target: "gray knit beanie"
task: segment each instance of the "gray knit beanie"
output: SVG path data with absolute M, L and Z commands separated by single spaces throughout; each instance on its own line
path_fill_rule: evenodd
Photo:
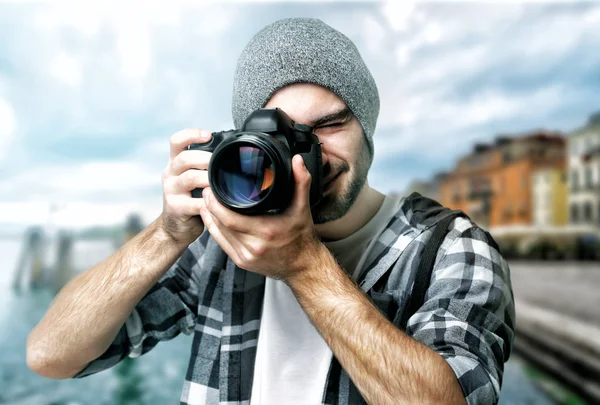
M 234 77 L 232 108 L 234 124 L 238 129 L 250 113 L 266 104 L 275 91 L 290 84 L 301 82 L 317 84 L 331 91 L 340 97 L 357 118 L 362 127 L 372 156 L 373 154 L 373 136 L 379 111 L 379 95 L 374 79 L 361 57 L 355 45 L 343 34 L 317 19 L 305 18 L 292 18 L 277 21 L 265 27 L 254 36 L 246 46 L 239 57 Z

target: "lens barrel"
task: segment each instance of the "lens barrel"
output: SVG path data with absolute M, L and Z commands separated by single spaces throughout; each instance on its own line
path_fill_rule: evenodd
M 243 214 L 255 214 L 282 210 L 287 206 L 291 198 L 290 187 L 293 191 L 293 181 L 291 163 L 292 156 L 288 148 L 277 138 L 269 135 L 253 132 L 255 133 L 243 133 L 222 143 L 214 150 L 209 169 L 209 179 L 213 192 L 223 205 Z

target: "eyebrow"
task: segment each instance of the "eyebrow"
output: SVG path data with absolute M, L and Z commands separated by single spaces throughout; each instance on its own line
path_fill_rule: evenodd
M 350 116 L 351 112 L 347 106 L 345 106 L 340 110 L 336 112 L 318 118 L 312 123 L 311 127 L 316 127 L 332 121 L 343 119 L 344 120 Z

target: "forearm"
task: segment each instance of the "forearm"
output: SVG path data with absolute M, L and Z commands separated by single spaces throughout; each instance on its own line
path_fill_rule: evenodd
M 70 281 L 56 297 L 44 317 L 29 335 L 27 345 L 27 363 L 35 371 L 50 378 L 66 378 L 71 377 L 104 352 L 116 336 L 135 306 L 155 283 L 162 277 L 187 247 L 187 242 L 175 242 L 161 230 L 160 218 L 134 237 L 115 253 L 100 263 Z
M 388 321 L 337 264 L 330 254 L 323 252 L 313 264 L 313 268 L 288 281 L 300 304 L 366 400 L 370 404 L 466 404 L 453 370 L 439 354 L 408 336 Z

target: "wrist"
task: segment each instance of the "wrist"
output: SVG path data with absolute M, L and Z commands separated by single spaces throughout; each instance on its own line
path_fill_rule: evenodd
M 187 247 L 188 246 L 201 235 L 204 229 L 204 225 L 200 224 L 199 232 L 195 232 L 191 230 L 183 231 L 177 229 L 179 226 L 174 219 L 168 217 L 162 212 L 155 222 L 154 232 L 154 236 L 157 240 L 177 246 Z M 191 217 L 190 220 L 194 220 Z
M 311 249 L 306 249 L 303 255 L 305 259 L 300 259 L 301 264 L 297 270 L 292 272 L 283 280 L 293 291 L 310 290 L 315 284 L 327 278 L 327 272 L 333 267 L 339 267 L 336 260 L 326 246 L 319 241 L 315 241 L 315 243 Z

